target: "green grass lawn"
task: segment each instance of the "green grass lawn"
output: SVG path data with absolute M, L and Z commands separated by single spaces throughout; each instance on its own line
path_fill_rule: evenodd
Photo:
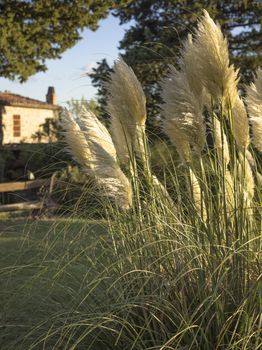
M 102 267 L 106 262 L 106 252 L 101 249 L 101 241 L 106 242 L 105 229 L 102 222 L 87 222 L 79 220 L 43 220 L 33 221 L 20 219 L 12 220 L 2 220 L 0 224 L 0 246 L 1 250 L 0 261 L 0 349 L 21 349 L 28 350 L 36 338 L 37 333 L 40 337 L 44 332 L 47 323 L 49 328 L 52 323 L 51 315 L 55 315 L 59 313 L 67 313 L 76 306 L 76 302 L 84 298 L 86 281 L 91 279 L 93 271 L 97 266 L 97 257 L 100 256 L 99 261 Z M 36 332 L 30 333 L 33 327 L 38 327 Z M 44 348 L 39 345 L 36 349 Z M 50 345 L 46 349 L 51 349 Z

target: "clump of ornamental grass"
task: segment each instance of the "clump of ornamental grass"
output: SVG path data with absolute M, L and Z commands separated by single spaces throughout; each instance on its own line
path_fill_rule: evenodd
M 169 71 L 161 83 L 163 104 L 162 113 L 163 129 L 176 149 L 180 158 L 180 165 L 168 168 L 166 172 L 168 183 L 156 178 L 150 163 L 150 152 L 145 131 L 146 112 L 144 95 L 140 84 L 131 68 L 121 59 L 116 62 L 108 84 L 108 111 L 111 116 L 111 136 L 95 115 L 83 110 L 76 118 L 68 113 L 64 118 L 65 137 L 70 151 L 88 175 L 93 177 L 104 196 L 107 219 L 108 240 L 102 241 L 101 246 L 106 253 L 106 262 L 102 268 L 100 258 L 92 257 L 92 267 L 89 262 L 84 281 L 69 310 L 58 312 L 41 324 L 40 329 L 49 329 L 35 340 L 32 349 L 42 344 L 46 347 L 69 349 L 200 350 L 226 349 L 235 350 L 245 349 L 258 350 L 261 345 L 261 228 L 261 165 L 259 161 L 261 125 L 261 69 L 257 74 L 254 84 L 247 88 L 246 106 L 237 91 L 238 71 L 230 64 L 227 43 L 220 29 L 205 10 L 196 29 L 182 49 L 180 68 L 169 66 Z M 249 122 L 252 128 L 249 133 Z
M 250 117 L 250 121 L 252 128 L 252 139 L 254 145 L 260 153 L 262 151 L 262 69 L 257 70 L 257 76 L 255 80 L 251 85 L 247 87 L 247 96 L 246 100 Z
M 144 139 L 146 116 L 146 99 L 141 85 L 137 79 L 132 69 L 124 62 L 122 58 L 119 58 L 119 61 L 114 66 L 113 72 L 111 74 L 110 81 L 105 86 L 108 92 L 107 105 L 107 110 L 111 118 L 111 127 L 110 129 L 119 159 L 124 164 L 129 164 L 131 156 L 134 153 L 143 159 L 144 155 Z
M 70 113 L 65 113 L 62 124 L 65 130 L 64 135 L 66 141 L 70 147 L 72 155 L 75 159 L 82 167 L 85 172 L 96 180 L 102 191 L 109 197 L 113 197 L 117 204 L 123 208 L 128 209 L 132 204 L 132 189 L 129 181 L 120 168 L 117 162 L 116 151 L 109 133 L 105 127 L 91 111 L 86 111 L 83 106 L 80 119 L 76 121 Z

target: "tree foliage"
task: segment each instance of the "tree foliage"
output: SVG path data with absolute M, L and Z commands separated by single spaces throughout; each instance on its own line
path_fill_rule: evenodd
M 45 62 L 48 59 L 60 58 L 62 53 L 67 49 L 75 45 L 81 37 L 80 32 L 86 27 L 92 30 L 97 30 L 99 20 L 106 17 L 110 9 L 117 8 L 120 4 L 124 4 L 128 1 L 120 0 L 115 1 L 109 0 L 61 0 L 57 1 L 51 0 L 0 0 L 0 76 L 12 79 L 18 78 L 20 81 L 24 81 L 30 76 L 40 71 L 45 71 L 47 68 Z
M 66 107 L 70 112 L 76 115 L 79 115 L 81 112 L 82 108 L 86 108 L 86 109 L 90 110 L 97 115 L 99 115 L 99 106 L 96 100 L 94 99 L 87 100 L 86 98 L 82 96 L 82 98 L 78 100 L 73 98 L 66 103 L 67 106 Z
M 250 81 L 253 71 L 261 64 L 262 38 L 261 26 L 262 22 L 262 3 L 254 0 L 229 1 L 207 0 L 187 0 L 183 1 L 177 0 L 139 0 L 130 2 L 127 6 L 116 10 L 114 14 L 120 18 L 122 24 L 134 21 L 134 25 L 128 30 L 120 43 L 120 49 L 124 50 L 124 58 L 132 67 L 144 87 L 147 96 L 149 115 L 154 117 L 160 112 L 155 106 L 160 100 L 158 82 L 165 73 L 169 63 L 176 65 L 179 61 L 178 54 L 187 35 L 192 32 L 198 18 L 202 13 L 203 8 L 207 9 L 211 16 L 220 23 L 223 32 L 228 38 L 232 61 L 240 68 L 246 82 Z M 99 78 L 100 66 L 92 77 L 99 86 Z M 105 68 L 106 63 L 104 60 L 101 65 Z
M 262 26 L 262 3 L 255 0 L 228 1 L 206 0 L 185 0 L 187 1 L 161 0 L 154 1 L 146 0 L 133 1 L 124 8 L 116 11 L 116 15 L 120 17 L 121 23 L 125 23 L 135 19 L 136 24 L 127 32 L 120 44 L 120 48 L 126 50 L 126 55 L 130 62 L 133 61 L 138 71 L 145 69 L 149 69 L 148 66 L 153 67 L 156 74 L 161 73 L 161 66 L 165 65 L 164 61 L 174 61 L 174 57 L 189 32 L 192 32 L 196 22 L 204 7 L 210 14 L 221 26 L 223 33 L 227 36 L 233 61 L 244 70 L 247 75 L 249 69 L 253 70 L 261 61 L 262 37 L 261 24 Z M 152 79 L 148 74 L 143 74 L 143 78 L 150 83 Z
M 106 60 L 107 59 L 103 59 L 99 64 L 97 68 L 94 68 L 92 73 L 88 75 L 91 77 L 93 86 L 97 88 L 97 97 L 98 95 L 97 101 L 99 104 L 99 116 L 106 121 L 108 121 L 109 117 L 106 111 L 107 90 L 105 87 L 105 82 L 108 80 L 109 74 L 112 70 Z

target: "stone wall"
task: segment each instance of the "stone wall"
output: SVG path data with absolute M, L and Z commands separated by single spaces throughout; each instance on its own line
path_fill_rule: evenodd
M 50 109 L 32 108 L 9 106 L 5 106 L 2 116 L 3 120 L 3 133 L 4 135 L 3 140 L 3 144 L 24 142 L 29 143 L 33 143 L 40 142 L 32 137 L 36 132 L 41 130 L 40 125 L 45 123 L 47 118 L 57 118 L 57 111 Z M 20 136 L 14 136 L 14 122 L 13 115 L 20 115 L 20 123 L 21 127 Z M 45 143 L 49 141 L 48 138 L 42 138 L 41 141 Z

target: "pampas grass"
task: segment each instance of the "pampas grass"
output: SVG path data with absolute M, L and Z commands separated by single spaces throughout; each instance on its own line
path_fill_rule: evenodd
M 223 162 L 225 167 L 225 169 L 228 165 L 230 160 L 230 155 L 228 143 L 226 135 L 223 129 L 223 125 L 222 124 L 218 119 L 217 117 L 214 117 L 213 121 L 213 125 L 214 131 L 213 129 L 214 135 L 214 145 L 218 155 L 218 160 L 222 167 Z
M 116 151 L 109 133 L 105 127 L 97 118 L 93 113 L 83 108 L 77 122 L 70 113 L 67 112 L 64 114 L 62 126 L 64 130 L 65 139 L 69 147 L 70 152 L 86 173 L 96 179 L 97 183 L 101 188 L 106 196 L 114 198 L 119 206 L 125 208 L 130 208 L 132 204 L 132 191 L 130 183 L 119 167 L 117 160 Z
M 191 168 L 190 170 L 189 168 L 190 180 L 190 181 L 192 189 L 193 200 L 200 217 L 202 217 L 205 222 L 206 220 L 206 209 L 205 204 L 203 200 L 203 195 L 199 182 L 194 173 Z
M 164 119 L 163 122 L 163 129 L 165 133 L 169 138 L 175 146 L 182 161 L 182 162 L 186 163 L 189 162 L 190 158 L 190 146 L 188 141 L 184 134 L 182 133 L 178 127 L 177 128 L 176 122 L 171 121 L 173 120 Z
M 242 188 L 247 207 L 248 207 L 253 204 L 252 203 L 252 202 L 254 195 L 255 184 L 253 175 L 251 167 L 246 157 L 241 154 L 240 152 L 239 157 L 240 164 L 239 173 L 240 171 L 239 176 L 241 182 L 242 180 Z
M 169 135 L 170 139 L 177 147 L 177 149 L 182 158 L 187 160 L 183 144 L 192 146 L 199 154 L 204 147 L 205 143 L 205 128 L 202 114 L 203 110 L 203 104 L 201 100 L 195 96 L 191 88 L 187 79 L 187 75 L 182 71 L 178 71 L 172 66 L 170 66 L 168 75 L 161 83 L 163 91 L 162 94 L 163 103 L 162 108 L 165 120 L 164 125 L 164 129 Z M 183 141 L 177 141 L 177 137 L 174 133 L 169 131 L 169 127 L 181 136 L 178 137 Z M 180 143 L 182 147 L 179 149 Z
M 60 292 L 51 300 L 56 307 L 52 313 L 46 315 L 44 306 L 48 303 L 48 296 L 36 298 L 40 305 L 43 321 L 24 338 L 25 349 L 160 350 L 261 350 L 261 236 L 262 232 L 260 172 L 261 164 L 257 151 L 261 150 L 258 136 L 260 131 L 260 70 L 256 81 L 248 90 L 247 101 L 255 150 L 249 142 L 249 132 L 245 107 L 237 93 L 237 70 L 229 63 L 227 43 L 220 29 L 205 11 L 194 34 L 183 47 L 180 68 L 170 67 L 162 83 L 164 102 L 162 106 L 163 129 L 171 140 L 165 146 L 170 151 L 168 164 L 158 178 L 153 171 L 149 147 L 144 133 L 146 112 L 144 94 L 132 70 L 121 60 L 117 60 L 108 85 L 108 109 L 110 113 L 112 138 L 107 130 L 91 112 L 83 110 L 76 118 L 67 113 L 64 118 L 65 139 L 76 160 L 87 174 L 95 178 L 104 196 L 106 234 L 88 248 L 83 239 L 90 233 L 84 226 L 84 231 L 63 248 L 63 255 L 58 258 L 52 242 L 45 242 L 48 251 L 33 281 L 47 279 L 46 285 L 56 286 Z M 176 159 L 171 144 L 177 148 L 180 159 Z M 108 196 L 114 198 L 117 205 L 108 202 Z M 50 260 L 57 262 L 50 267 Z M 29 268 L 38 268 L 37 264 Z
M 130 158 L 130 153 L 135 152 L 142 158 L 144 158 L 144 143 L 143 139 L 145 130 L 146 112 L 146 100 L 142 88 L 133 71 L 120 57 L 115 63 L 109 81 L 106 85 L 108 93 L 107 106 L 107 110 L 111 118 L 111 132 L 114 143 L 116 147 L 119 158 L 122 163 L 126 164 Z
M 255 147 L 262 153 L 262 69 L 258 69 L 257 73 L 257 77 L 255 79 L 254 83 L 247 87 L 247 97 L 246 99 L 248 111 L 250 116 L 250 120 L 252 127 L 252 142 Z
M 181 51 L 180 65 L 181 69 L 185 74 L 186 75 L 186 79 L 190 87 L 190 89 L 197 98 L 201 98 L 201 96 L 203 92 L 203 85 L 199 79 L 199 71 L 195 68 L 196 50 L 194 42 L 193 44 L 193 39 L 192 34 L 188 34 L 188 37 L 184 44 L 184 45 Z
M 237 97 L 238 72 L 229 62 L 229 56 L 227 40 L 223 35 L 219 25 L 214 23 L 214 22 L 210 17 L 207 11 L 203 10 L 204 14 L 200 19 L 194 36 L 194 41 L 192 45 L 190 45 L 189 50 L 192 50 L 192 59 L 190 63 L 195 69 L 202 84 L 212 97 L 214 101 L 223 103 L 227 106 L 233 106 Z
M 235 102 L 232 112 L 233 132 L 237 147 L 244 153 L 247 149 L 250 143 L 249 130 L 249 123 L 247 114 L 245 106 L 243 100 L 238 96 L 237 95 Z
M 217 191 L 223 193 L 220 209 L 225 212 L 225 218 L 240 205 L 241 200 L 236 198 L 236 189 L 239 182 L 243 184 L 242 190 L 246 193 L 245 197 L 245 205 L 251 206 L 254 194 L 254 178 L 251 168 L 255 166 L 254 158 L 248 149 L 250 142 L 248 115 L 243 100 L 238 96 L 237 84 L 239 79 L 237 70 L 230 64 L 227 41 L 224 37 L 219 26 L 214 23 L 205 9 L 193 35 L 190 34 L 181 51 L 180 64 L 180 71 L 171 66 L 167 75 L 161 83 L 162 87 L 163 111 L 163 129 L 176 148 L 182 161 L 189 165 L 189 175 L 191 179 L 193 199 L 199 212 L 199 202 L 204 209 L 206 201 L 204 194 L 208 191 L 203 189 L 203 184 L 207 184 L 207 179 L 210 175 L 210 170 L 207 170 L 207 163 L 203 162 L 204 148 L 207 144 L 206 135 L 206 129 L 211 129 L 216 163 L 211 161 L 214 174 L 218 178 Z M 255 83 L 249 87 L 247 101 L 252 100 L 251 107 L 253 115 L 250 120 L 252 124 L 258 123 L 257 114 L 254 118 L 254 112 L 258 110 L 260 85 L 260 70 Z M 199 158 L 200 164 L 197 171 L 194 163 L 195 149 Z M 253 137 L 254 144 L 258 144 L 259 127 L 255 130 Z M 203 118 L 205 109 L 208 113 L 208 117 Z M 240 158 L 240 166 L 236 159 Z M 201 188 L 203 192 L 200 196 Z

